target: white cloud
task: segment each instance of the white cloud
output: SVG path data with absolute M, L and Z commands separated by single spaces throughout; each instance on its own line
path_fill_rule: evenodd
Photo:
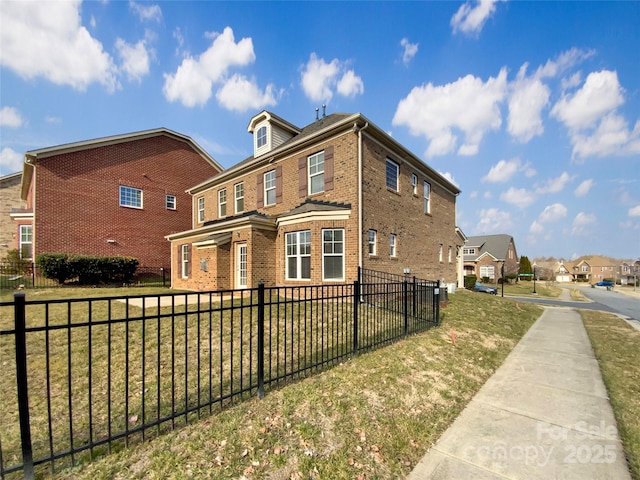
M 574 190 L 574 195 L 577 197 L 582 197 L 587 195 L 592 187 L 594 186 L 594 181 L 591 179 L 590 179 L 582 181 L 579 186 Z
M 162 19 L 162 12 L 160 6 L 156 5 L 140 4 L 133 1 L 129 2 L 130 9 L 134 11 L 139 17 L 141 21 L 153 21 L 159 23 Z
M 46 116 L 45 119 L 46 122 L 50 124 L 58 124 L 62 123 L 62 118 L 60 117 L 50 116 Z
M 520 208 L 525 208 L 533 203 L 536 199 L 534 193 L 523 188 L 517 189 L 514 187 L 510 187 L 507 191 L 502 193 L 500 197 L 501 200 L 514 205 L 518 206 Z
M 346 64 L 336 59 L 328 63 L 322 58 L 320 58 L 312 51 L 308 63 L 301 68 L 301 86 L 306 96 L 313 101 L 329 102 L 333 96 L 334 88 L 337 88 L 337 93 L 344 96 L 351 97 L 364 92 L 364 85 L 362 79 L 351 70 L 346 70 Z M 341 73 L 342 77 L 338 80 Z
M 491 77 L 484 83 L 480 78 L 469 75 L 459 79 L 455 82 L 439 86 L 435 86 L 431 83 L 413 88 L 407 96 L 399 102 L 392 121 L 392 125 L 406 125 L 412 135 L 423 136 L 430 142 L 425 154 L 428 158 L 453 152 L 457 144 L 457 135 L 453 133 L 453 128 L 465 133 L 464 144 L 458 148 L 458 155 L 472 155 L 477 153 L 481 140 L 486 132 L 500 128 L 502 121 L 499 105 L 505 97 L 507 82 L 507 71 L 503 68 L 496 78 Z
M 496 8 L 495 4 L 500 0 L 478 0 L 473 8 L 469 0 L 461 6 L 451 19 L 450 23 L 454 33 L 460 31 L 466 34 L 479 34 L 488 18 L 494 14 Z
M 8 127 L 17 128 L 23 125 L 23 120 L 18 110 L 14 107 L 5 106 L 0 109 L 0 126 L 4 127 Z
M 488 209 L 482 209 L 480 213 L 480 220 L 476 227 L 476 232 L 480 234 L 490 234 L 508 231 L 513 227 L 513 223 L 510 214 L 507 212 L 499 210 L 495 208 L 490 208 Z
M 452 174 L 449 172 L 439 172 L 442 176 L 454 185 L 459 187 L 459 185 L 456 181 Z
M 534 220 L 534 221 L 531 225 L 529 231 L 534 234 L 542 234 L 544 231 L 544 226 L 540 223 L 539 222 Z
M 577 130 L 592 127 L 605 115 L 624 103 L 623 90 L 618 81 L 617 73 L 613 71 L 604 70 L 589 74 L 582 88 L 572 95 L 565 95 L 552 107 L 551 114 L 560 120 L 571 130 Z
M 163 89 L 164 96 L 169 102 L 179 101 L 186 107 L 203 106 L 212 95 L 213 84 L 224 81 L 225 76 L 232 67 L 249 65 L 255 61 L 252 38 L 244 38 L 236 43 L 234 37 L 233 30 L 227 26 L 221 34 L 208 34 L 207 36 L 213 40 L 211 46 L 196 58 L 188 56 L 184 59 L 174 74 L 164 74 L 165 83 Z
M 538 217 L 538 223 L 545 223 L 554 222 L 566 217 L 568 211 L 566 207 L 559 203 L 554 203 L 556 204 L 548 205 Z
M 353 70 L 347 70 L 337 84 L 337 92 L 341 95 L 347 97 L 353 97 L 360 94 L 364 94 L 364 85 L 362 79 L 358 76 L 356 76 Z
M 597 221 L 595 215 L 581 212 L 576 215 L 573 221 L 572 226 L 572 234 L 577 235 L 584 235 L 588 233 L 586 227 L 591 224 L 593 224 Z
M 491 192 L 489 191 L 485 191 L 483 195 L 483 198 L 487 199 L 491 199 L 493 196 Z
M 244 112 L 250 109 L 256 110 L 268 106 L 276 105 L 281 92 L 277 92 L 274 84 L 269 84 L 263 93 L 257 85 L 255 79 L 250 80 L 240 74 L 235 74 L 217 91 L 216 97 L 220 105 L 231 111 Z
M 417 53 L 419 44 L 417 43 L 411 44 L 407 38 L 403 38 L 400 43 L 403 48 L 403 55 L 402 60 L 405 66 L 408 65 L 413 58 Z
M 596 53 L 594 49 L 588 50 L 579 49 L 574 47 L 562 53 L 556 57 L 556 59 L 547 61 L 544 66 L 540 66 L 535 73 L 536 78 L 551 77 L 556 77 L 562 74 L 576 65 L 591 57 Z M 572 74 L 571 78 L 563 81 L 563 84 L 577 86 L 575 76 L 579 80 L 581 74 Z
M 469 198 L 473 199 L 478 197 L 478 192 L 477 191 L 473 191 L 469 194 Z
M 15 151 L 8 147 L 4 147 L 0 152 L 0 175 L 4 175 L 14 173 L 22 170 L 23 159 L 23 155 Z
M 628 124 L 624 118 L 613 113 L 603 117 L 597 128 L 591 133 L 575 133 L 571 136 L 573 145 L 573 157 L 584 158 L 590 156 L 633 155 L 640 153 L 640 120 L 636 122 L 633 131 L 628 130 Z
M 640 217 L 640 205 L 637 205 L 637 206 L 630 208 L 628 212 L 628 216 L 633 217 Z
M 536 186 L 536 193 L 540 194 L 557 193 L 563 190 L 566 184 L 574 178 L 564 171 L 559 177 L 550 179 L 545 182 L 542 186 Z
M 4 1 L 0 2 L 0 15 L 2 19 L 2 27 L 0 31 L 0 63 L 24 78 L 31 79 L 40 77 L 59 85 L 68 85 L 77 90 L 84 91 L 91 83 L 100 83 L 111 93 L 118 87 L 117 70 L 110 55 L 105 52 L 101 43 L 90 35 L 87 29 L 81 25 L 80 8 L 80 0 L 59 2 L 20 2 Z
M 550 90 L 539 78 L 526 77 L 527 63 L 521 67 L 515 81 L 510 84 L 511 93 L 508 103 L 509 112 L 508 119 L 508 132 L 519 141 L 525 143 L 531 140 L 534 136 L 541 135 L 544 130 L 542 120 L 542 110 L 549 104 Z
M 488 174 L 481 179 L 482 182 L 501 183 L 508 181 L 521 169 L 521 161 L 517 158 L 510 160 L 501 160 L 489 170 Z
M 150 67 L 150 57 L 144 40 L 140 40 L 137 44 L 133 45 L 129 44 L 119 37 L 115 42 L 115 47 L 121 59 L 121 70 L 125 72 L 130 81 L 136 81 L 140 83 L 142 78 L 149 73 Z

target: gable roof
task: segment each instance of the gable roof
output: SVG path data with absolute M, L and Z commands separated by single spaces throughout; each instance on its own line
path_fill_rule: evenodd
M 487 254 L 490 255 L 497 260 L 504 260 L 508 251 L 509 245 L 513 240 L 512 236 L 505 234 L 499 234 L 495 235 L 488 235 L 467 237 L 464 247 L 466 248 L 473 247 L 477 248 L 477 252 L 474 254 L 464 254 L 464 261 L 476 261 Z
M 459 188 L 415 155 L 391 136 L 360 113 L 334 113 L 321 117 L 304 127 L 295 135 L 277 147 L 266 153 L 257 157 L 250 156 L 216 176 L 187 190 L 192 195 L 216 186 L 238 176 L 245 174 L 266 164 L 290 155 L 297 149 L 301 150 L 309 146 L 333 135 L 338 131 L 346 131 L 350 129 L 354 131 L 366 129 L 366 133 L 390 145 L 393 151 L 398 152 L 408 160 L 425 172 L 430 179 L 455 195 L 461 192 Z M 273 116 L 271 112 L 265 112 Z M 252 123 L 248 128 L 252 129 Z
M 24 159 L 21 198 L 26 199 L 28 188 L 32 178 L 34 166 L 40 161 L 53 156 L 123 143 L 133 141 L 161 136 L 166 136 L 188 144 L 206 161 L 212 166 L 220 171 L 225 170 L 222 166 L 190 137 L 165 128 L 158 128 L 148 130 L 104 137 L 88 140 L 70 143 L 28 151 L 24 155 Z

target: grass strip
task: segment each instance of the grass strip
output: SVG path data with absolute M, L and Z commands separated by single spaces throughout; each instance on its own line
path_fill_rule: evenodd
M 592 344 L 610 399 L 632 478 L 636 480 L 640 480 L 640 401 L 640 362 L 640 332 L 618 317 L 608 313 L 584 310 L 580 312 L 586 329 Z

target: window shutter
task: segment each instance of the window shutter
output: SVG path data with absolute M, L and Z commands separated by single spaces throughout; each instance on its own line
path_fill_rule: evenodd
M 275 178 L 276 200 L 276 204 L 282 202 L 283 191 L 283 187 L 282 166 L 280 165 L 276 167 Z
M 187 250 L 187 261 L 188 259 L 187 266 L 187 275 L 190 279 L 191 276 L 192 268 L 192 254 L 191 256 L 192 250 L 192 245 L 188 243 Z
M 264 205 L 264 174 L 258 174 L 257 177 L 257 208 L 262 208 Z
M 326 191 L 333 190 L 334 186 L 334 153 L 334 146 L 328 146 L 324 152 L 324 178 L 325 182 L 324 189 Z
M 299 160 L 299 197 L 306 197 L 308 189 L 307 188 L 307 158 L 302 156 Z

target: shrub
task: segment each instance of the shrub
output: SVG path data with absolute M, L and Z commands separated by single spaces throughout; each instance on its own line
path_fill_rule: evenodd
M 477 276 L 472 274 L 473 275 L 466 275 L 464 278 L 464 288 L 468 290 L 473 290 L 474 287 L 477 280 Z
M 21 259 L 20 253 L 18 249 L 13 249 L 8 251 L 6 256 L 3 260 L 2 273 L 7 274 L 19 274 L 21 275 L 26 273 L 30 270 L 31 264 L 31 260 Z
M 130 282 L 138 266 L 138 260 L 130 257 L 110 257 L 79 255 L 55 254 L 42 254 L 35 260 L 44 277 L 56 279 L 60 284 L 75 278 L 79 284 L 93 284 L 113 282 Z

